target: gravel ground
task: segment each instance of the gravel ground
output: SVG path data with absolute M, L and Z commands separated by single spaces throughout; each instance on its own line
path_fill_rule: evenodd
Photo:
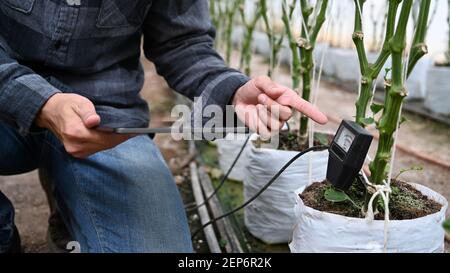
M 25 175 L 6 177 L 0 177 L 0 188 L 13 202 L 17 211 L 16 222 L 21 233 L 24 246 L 26 252 L 44 252 L 48 251 L 45 240 L 47 227 L 48 209 L 45 195 L 40 187 L 36 171 Z M 407 116 L 411 121 L 403 125 L 400 132 L 399 143 L 409 147 L 414 150 L 442 160 L 448 162 L 450 161 L 450 128 L 413 116 Z M 449 182 L 450 174 L 449 170 L 423 161 L 398 151 L 394 168 L 396 174 L 400 169 L 412 166 L 424 166 L 424 171 L 405 174 L 402 178 L 407 181 L 420 183 L 428 186 L 442 194 L 450 200 L 450 191 Z M 154 71 L 154 67 L 149 62 L 144 62 L 146 73 L 146 82 L 142 94 L 145 99 L 152 102 L 152 124 L 157 125 L 167 117 L 163 113 L 169 108 L 173 101 L 173 95 L 161 77 L 157 76 Z M 357 94 L 339 88 L 333 84 L 323 83 L 320 89 L 318 106 L 326 113 L 335 117 L 351 119 L 354 112 L 354 102 Z M 176 158 L 185 155 L 185 151 L 180 148 L 180 143 L 174 143 L 166 137 L 159 137 L 155 140 L 161 148 L 172 169 L 175 170 L 178 162 Z M 255 74 L 265 74 L 266 70 L 264 62 L 261 58 L 255 57 L 253 68 Z M 289 86 L 290 80 L 289 75 L 285 71 L 276 75 L 276 80 Z M 336 130 L 339 124 L 331 122 L 327 126 L 316 127 L 320 130 Z M 235 54 L 233 63 L 238 62 Z M 445 248 L 450 251 L 449 245 Z

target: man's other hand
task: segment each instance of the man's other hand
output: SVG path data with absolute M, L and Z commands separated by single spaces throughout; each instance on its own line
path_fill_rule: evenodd
M 71 155 L 77 158 L 85 158 L 98 152 L 112 148 L 124 142 L 133 136 L 127 135 L 122 135 L 97 131 L 95 129 L 100 123 L 100 116 L 96 113 L 95 108 L 92 102 L 86 98 L 82 96 L 74 94 L 64 94 L 60 93 L 53 96 L 48 100 L 39 113 L 36 119 L 36 125 L 40 127 L 48 129 L 52 131 L 64 145 L 66 151 Z
M 303 99 L 294 91 L 286 87 L 273 82 L 269 77 L 262 76 L 251 80 L 239 89 L 234 96 L 233 101 L 238 118 L 248 126 L 253 131 L 258 133 L 264 138 L 269 138 L 271 134 L 279 131 L 285 122 L 291 118 L 292 114 L 292 108 L 307 116 L 320 124 L 324 124 L 328 122 L 327 117 L 313 105 Z

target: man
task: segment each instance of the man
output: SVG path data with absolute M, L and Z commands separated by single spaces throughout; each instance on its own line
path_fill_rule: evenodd
M 82 252 L 192 252 L 192 247 L 185 212 L 173 179 L 156 146 L 148 136 L 125 136 L 99 131 L 97 127 L 146 127 L 149 123 L 147 104 L 138 96 L 144 81 L 142 68 L 139 61 L 142 36 L 145 56 L 155 63 L 158 71 L 168 82 L 173 89 L 191 98 L 200 97 L 203 107 L 214 104 L 223 108 L 229 104 L 234 105 L 237 116 L 253 130 L 265 136 L 278 130 L 283 122 L 291 117 L 291 108 L 301 111 L 319 123 L 326 123 L 326 117 L 309 104 L 303 101 L 291 90 L 262 77 L 251 80 L 237 71 L 227 68 L 212 47 L 214 32 L 209 19 L 207 0 L 0 0 L 0 175 L 14 175 L 38 169 L 53 184 L 52 193 L 56 201 L 56 207 L 71 235 L 80 244 Z M 14 225 L 14 210 L 9 200 L 0 191 L 0 252 L 12 251 L 19 241 L 18 232 Z M 265 109 L 279 108 L 279 115 L 273 115 Z

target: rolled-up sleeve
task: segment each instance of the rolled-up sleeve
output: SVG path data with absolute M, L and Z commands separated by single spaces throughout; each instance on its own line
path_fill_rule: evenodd
M 31 129 L 36 116 L 47 100 L 53 95 L 59 92 L 56 88 L 51 85 L 43 78 L 35 73 L 27 67 L 19 64 L 12 56 L 13 55 L 7 46 L 6 42 L 0 36 L 0 121 L 4 121 L 14 126 L 23 134 L 28 133 Z
M 240 72 L 227 67 L 223 60 L 213 48 L 215 33 L 209 15 L 208 2 L 204 0 L 167 0 L 165 1 L 154 1 L 144 25 L 144 49 L 146 57 L 155 63 L 158 73 L 163 76 L 174 90 L 192 99 L 200 97 L 203 106 L 214 104 L 223 108 L 230 103 L 233 96 L 237 89 L 248 82 L 249 78 Z

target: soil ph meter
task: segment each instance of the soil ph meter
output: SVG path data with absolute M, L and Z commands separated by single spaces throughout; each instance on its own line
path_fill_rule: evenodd
M 373 138 L 373 136 L 365 129 L 356 123 L 351 121 L 344 120 L 341 124 L 329 148 L 329 157 L 327 173 L 327 180 L 338 189 L 345 190 L 349 189 L 352 184 L 355 180 L 363 165 Z

